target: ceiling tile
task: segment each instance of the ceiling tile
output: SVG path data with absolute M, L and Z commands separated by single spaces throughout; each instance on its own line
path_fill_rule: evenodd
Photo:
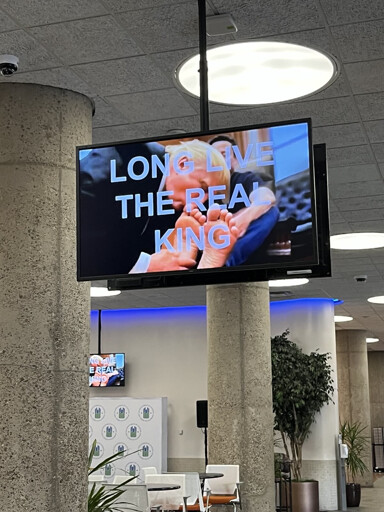
M 197 114 L 192 108 L 183 98 L 177 90 L 165 89 L 161 90 L 108 97 L 108 101 L 119 109 L 127 118 L 131 123 L 153 120 L 158 120 L 164 118 L 174 118 Z
M 355 211 L 349 211 L 347 215 L 350 222 L 365 221 L 384 221 L 384 204 L 382 208 L 376 209 L 371 209 L 362 210 L 354 212 Z
M 330 194 L 333 199 L 349 198 L 356 197 L 370 196 L 384 194 L 384 184 L 383 180 L 379 180 L 375 181 L 363 181 L 351 183 L 335 184 L 331 187 Z
M 347 222 L 343 222 L 335 223 L 331 222 L 330 231 L 332 236 L 333 235 L 334 235 L 346 233 L 350 232 L 351 230 L 348 223 Z
M 277 105 L 271 105 L 267 107 L 259 107 L 223 112 L 212 113 L 211 120 L 213 128 L 229 127 L 238 125 L 268 123 L 273 122 L 311 117 L 314 127 L 334 124 L 348 124 L 358 121 L 358 113 L 351 99 L 342 97 L 323 100 L 294 102 Z
M 110 125 L 121 125 L 126 123 L 127 119 L 120 111 L 120 110 L 110 105 L 104 100 L 98 97 L 94 98 L 95 106 L 95 114 L 93 118 L 93 127 L 104 127 Z
M 106 14 L 106 10 L 102 3 L 97 0 L 83 0 L 80 2 L 77 0 L 2 0 L 1 7 L 18 22 L 27 28 L 36 25 L 41 25 L 75 19 L 84 18 Z
M 352 88 L 353 93 L 358 94 L 379 92 L 384 90 L 384 60 L 377 60 L 345 64 L 344 68 L 350 84 Z
M 97 94 L 104 95 L 113 95 L 146 91 L 156 89 L 168 88 L 172 86 L 171 74 L 168 77 L 155 65 L 149 57 L 145 56 L 138 56 L 125 59 L 77 65 L 72 68 L 87 82 Z
M 375 157 L 379 163 L 384 163 L 384 143 L 381 143 L 377 144 L 372 144 L 372 148 L 374 152 Z
M 268 35 L 284 33 L 323 27 L 323 22 L 319 13 L 316 0 L 291 0 L 288 2 L 285 0 L 271 0 L 262 3 L 251 0 L 243 0 L 240 2 L 233 2 L 233 0 L 214 0 L 214 5 L 220 13 L 231 13 L 238 28 L 238 37 L 260 37 Z M 280 16 L 283 11 L 285 16 Z
M 350 223 L 351 229 L 354 231 L 359 232 L 363 231 L 372 232 L 384 232 L 384 224 L 383 220 L 376 220 L 378 221 L 368 220 L 370 221 L 365 221 Z
M 22 30 L 12 31 L 13 32 L 0 33 L 0 54 L 11 54 L 16 55 L 19 59 L 19 71 L 28 71 L 36 69 L 42 69 L 59 66 L 61 64 L 54 56 L 49 54 L 41 44 L 28 34 Z
M 169 119 L 139 123 L 131 123 L 126 125 L 97 128 L 93 130 L 93 139 L 94 143 L 99 143 L 137 139 L 139 138 L 165 136 L 165 139 L 171 129 L 174 134 L 174 130 L 181 129 L 187 132 L 194 132 L 199 130 L 199 120 L 197 116 L 194 117 L 188 117 Z
M 353 62 L 365 60 L 381 59 L 384 53 L 384 19 L 348 25 L 333 27 L 331 30 L 334 38 L 339 49 L 341 58 L 343 62 Z
M 334 184 L 341 183 L 347 183 L 356 182 L 364 180 L 364 181 L 379 180 L 380 175 L 375 164 L 365 164 L 363 165 L 350 165 L 343 167 L 336 167 L 330 166 L 328 172 L 329 181 L 331 188 Z
M 382 0 L 371 0 L 367 1 L 355 0 L 322 0 L 321 4 L 328 21 L 329 25 L 343 25 L 348 23 L 361 22 L 367 20 L 374 20 L 384 16 L 384 5 Z
M 143 53 L 140 49 L 128 35 L 127 31 L 122 28 L 112 16 L 97 17 L 44 26 L 31 28 L 30 31 L 41 43 L 50 48 L 54 48 L 55 54 L 65 63 L 70 65 L 137 55 Z
M 197 3 L 188 2 L 174 5 L 164 5 L 160 7 L 145 10 L 133 11 L 119 14 L 119 19 L 127 28 L 129 33 L 147 53 L 153 53 L 162 51 L 194 47 L 198 47 L 199 42 L 198 27 L 198 12 Z M 208 39 L 207 44 L 217 44 L 234 40 L 230 34 L 229 36 L 218 37 L 213 40 Z
M 364 137 L 364 133 L 360 124 L 358 123 L 352 123 L 354 124 L 335 125 L 333 126 L 317 127 L 313 129 L 313 139 L 314 143 L 326 143 L 327 148 L 333 148 L 349 146 L 356 144 L 361 144 L 365 142 Z
M 368 137 L 371 143 L 384 142 L 384 120 L 376 120 L 378 121 L 373 121 L 365 122 L 364 125 L 366 129 Z
M 329 166 L 335 167 L 369 163 L 372 163 L 373 159 L 368 145 L 360 146 L 352 146 L 348 148 L 332 148 L 327 152 L 328 156 L 328 160 Z
M 18 29 L 19 27 L 16 22 L 12 19 L 6 14 L 4 12 L 0 11 L 0 32 L 6 32 Z
M 130 11 L 142 9 L 154 8 L 168 5 L 172 4 L 185 3 L 189 2 L 191 0 L 140 0 L 138 3 L 138 0 L 103 0 L 103 3 L 107 6 L 114 12 Z
M 79 78 L 74 72 L 67 68 L 62 67 L 60 68 L 54 68 L 43 70 L 19 73 L 11 77 L 13 82 L 32 83 L 52 86 L 53 87 L 58 87 L 78 92 L 92 97 L 92 92 L 88 85 Z M 5 82 L 9 79 L 0 76 L 0 82 Z
M 355 97 L 357 105 L 361 114 L 363 121 L 372 120 L 384 119 L 384 92 L 379 93 L 375 93 L 360 95 L 356 95 Z
M 383 205 L 384 195 L 379 195 L 368 198 L 364 197 L 356 198 L 340 199 L 337 201 L 339 210 L 342 212 L 345 212 L 351 210 L 360 210 L 360 209 L 364 210 L 369 208 L 378 209 Z

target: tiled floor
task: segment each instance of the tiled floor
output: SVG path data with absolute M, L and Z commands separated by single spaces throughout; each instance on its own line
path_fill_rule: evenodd
M 356 508 L 348 508 L 348 512 L 384 512 L 384 478 L 380 475 L 382 477 L 375 480 L 373 488 L 362 488 L 362 497 L 360 507 Z

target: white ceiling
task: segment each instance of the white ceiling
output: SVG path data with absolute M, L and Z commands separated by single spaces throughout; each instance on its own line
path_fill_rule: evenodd
M 199 129 L 199 102 L 177 90 L 173 80 L 174 68 L 184 59 L 198 50 L 197 0 L 2 0 L 0 7 L 0 53 L 16 54 L 20 60 L 20 69 L 11 81 L 41 83 L 79 91 L 94 98 L 96 106 L 93 135 L 95 143 L 164 135 L 173 130 L 195 131 Z M 340 76 L 330 87 L 314 96 L 299 101 L 266 107 L 251 108 L 211 105 L 211 129 L 306 117 L 313 118 L 315 143 L 326 142 L 328 150 L 329 165 L 331 233 L 384 230 L 384 0 L 207 0 L 208 14 L 231 13 L 238 27 L 238 34 L 208 39 L 208 45 L 226 41 L 264 38 L 307 45 L 333 54 L 340 66 Z M 368 296 L 384 294 L 384 249 L 369 251 L 333 252 L 333 278 L 313 279 L 311 283 L 294 291 L 296 296 L 321 296 L 342 298 L 345 304 L 337 307 L 337 314 L 350 314 L 355 320 L 339 327 L 363 328 L 384 340 L 384 307 L 368 304 Z M 205 303 L 205 287 L 131 291 L 114 298 L 93 300 L 92 307 L 99 309 L 191 305 Z M 364 284 L 355 283 L 353 275 L 366 274 L 369 280 Z M 369 348 L 384 350 L 384 341 Z

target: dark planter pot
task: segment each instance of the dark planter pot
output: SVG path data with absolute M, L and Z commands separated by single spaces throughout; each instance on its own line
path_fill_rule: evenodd
M 346 485 L 346 495 L 347 507 L 357 507 L 360 505 L 361 495 L 361 488 L 360 484 L 348 483 Z
M 319 490 L 317 481 L 304 481 L 302 482 L 292 482 L 292 512 L 319 512 Z

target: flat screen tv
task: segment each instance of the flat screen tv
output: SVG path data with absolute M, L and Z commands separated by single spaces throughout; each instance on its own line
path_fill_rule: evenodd
M 297 275 L 319 276 L 330 275 L 325 145 L 312 148 L 310 118 L 270 124 L 131 141 L 120 143 L 77 147 L 77 207 L 78 281 L 107 279 L 110 288 L 133 288 L 252 281 Z
M 125 353 L 111 353 L 109 354 L 91 354 L 89 358 L 89 387 L 104 387 L 125 386 Z

